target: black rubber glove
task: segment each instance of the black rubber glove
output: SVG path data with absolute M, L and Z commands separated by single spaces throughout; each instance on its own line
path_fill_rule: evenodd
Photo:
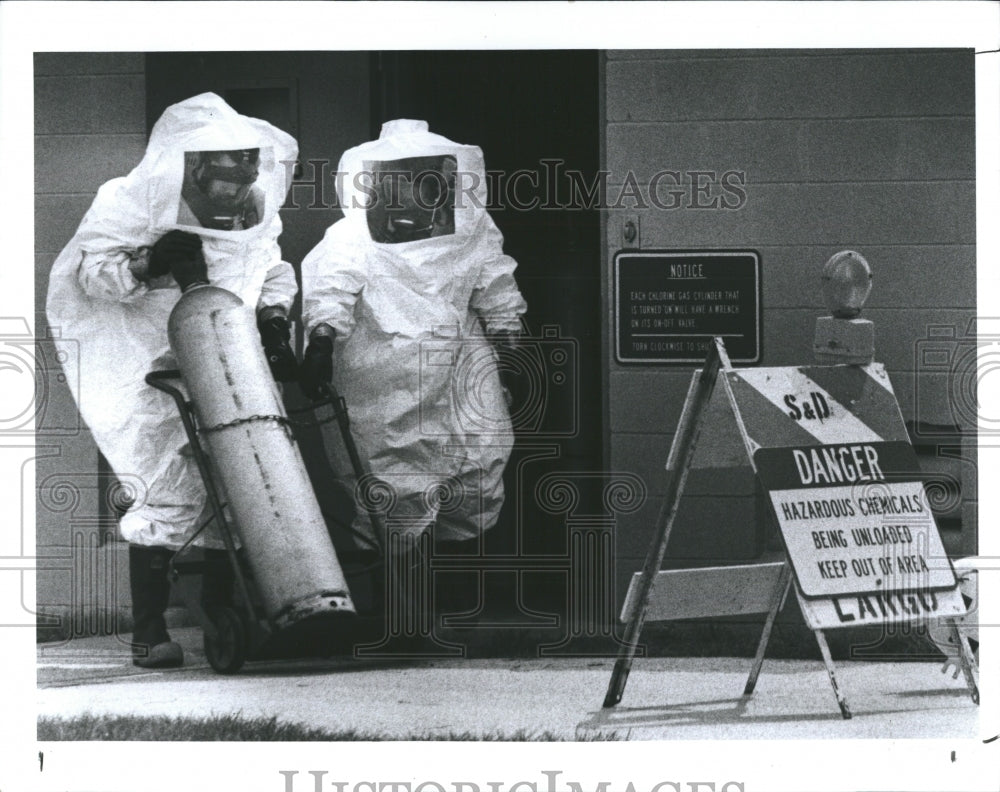
M 287 382 L 294 381 L 297 376 L 298 364 L 297 359 L 291 345 L 291 330 L 289 321 L 284 315 L 274 314 L 268 318 L 259 321 L 258 326 L 265 355 L 275 380 L 281 382 Z
M 302 363 L 299 369 L 299 382 L 304 395 L 314 401 L 320 401 L 327 397 L 326 386 L 332 381 L 333 371 L 333 339 L 325 335 L 319 335 L 311 338 L 304 355 Z
M 183 260 L 176 260 L 172 266 L 171 272 L 175 280 L 183 292 L 187 291 L 190 287 L 196 284 L 208 284 L 207 265 L 200 250 L 194 258 Z
M 175 260 L 188 260 L 202 256 L 202 241 L 199 236 L 179 230 L 172 230 L 163 235 L 152 247 L 149 258 L 148 273 L 150 278 L 160 277 L 172 272 Z

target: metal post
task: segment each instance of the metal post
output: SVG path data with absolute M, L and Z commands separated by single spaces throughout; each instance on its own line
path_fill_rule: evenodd
M 619 651 L 603 704 L 605 708 L 615 706 L 621 700 L 638 644 L 654 581 L 662 563 L 705 415 L 705 410 L 715 386 L 717 376 L 724 360 L 728 363 L 722 338 L 714 338 L 691 401 L 681 417 L 668 459 L 668 478 L 664 501 L 657 519 L 654 535 L 642 569 L 638 593 L 633 610 L 629 615 L 623 644 Z
M 961 633 L 955 620 L 949 620 L 952 639 L 958 648 L 961 668 L 973 701 L 977 706 L 980 702 L 978 685 L 974 677 L 973 670 L 975 660 L 970 647 L 965 636 Z
M 827 670 L 832 688 L 842 715 L 844 719 L 851 719 L 852 715 L 849 708 L 846 700 L 840 690 L 836 679 L 835 670 L 831 654 L 822 630 L 815 630 L 814 632 Z
M 778 581 L 775 588 L 775 598 L 767 615 L 752 667 L 744 691 L 744 695 L 751 695 L 754 691 L 757 680 L 759 676 L 772 629 L 777 615 L 784 603 L 791 586 L 792 577 L 790 564 L 786 561 L 782 567 Z
M 338 393 L 332 384 L 325 384 L 325 390 L 339 427 L 343 443 L 356 478 L 359 482 L 371 478 L 372 474 L 358 452 L 351 430 L 346 400 Z M 366 503 L 366 509 L 371 522 L 375 539 L 383 558 L 387 551 L 386 547 L 388 540 L 387 528 L 380 513 L 374 508 L 368 508 Z

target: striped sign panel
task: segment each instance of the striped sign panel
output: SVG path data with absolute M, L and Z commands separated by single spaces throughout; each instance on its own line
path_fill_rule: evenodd
M 888 376 L 880 363 L 864 366 L 821 366 L 739 369 L 728 372 L 730 384 L 752 449 L 810 446 L 850 442 L 909 441 L 905 425 Z

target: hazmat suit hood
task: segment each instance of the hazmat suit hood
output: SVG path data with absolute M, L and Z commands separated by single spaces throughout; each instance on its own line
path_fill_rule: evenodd
M 145 154 L 139 165 L 128 175 L 125 189 L 132 194 L 138 205 L 148 207 L 148 231 L 157 237 L 172 229 L 179 229 L 204 236 L 243 240 L 258 236 L 268 228 L 280 209 L 291 183 L 298 148 L 293 137 L 264 121 L 240 115 L 215 93 L 204 93 L 168 107 L 152 129 Z M 242 150 L 259 149 L 258 176 L 252 187 L 261 213 L 253 227 L 240 230 L 224 230 L 202 227 L 182 205 L 182 191 L 185 173 L 191 174 L 192 159 L 199 153 Z
M 483 153 L 478 146 L 458 144 L 443 136 L 430 132 L 426 120 L 398 119 L 383 124 L 379 138 L 345 151 L 339 163 L 338 196 L 346 219 L 376 245 L 391 247 L 395 254 L 426 258 L 438 251 L 459 247 L 479 234 L 486 220 L 487 187 Z M 425 239 L 392 243 L 381 241 L 371 231 L 372 216 L 380 216 L 387 205 L 386 197 L 378 192 L 378 177 L 385 173 L 402 177 L 405 193 L 416 190 L 417 202 L 427 209 L 436 209 L 449 216 L 446 230 Z M 419 197 L 419 186 L 434 188 L 444 186 L 444 180 L 437 174 L 443 166 L 451 195 Z
M 323 243 L 303 261 L 303 272 L 303 316 L 308 332 L 321 322 L 331 325 L 341 337 L 351 334 L 355 321 L 353 304 L 364 283 L 371 324 L 387 335 L 412 338 L 425 337 L 443 327 L 459 328 L 462 335 L 473 333 L 481 317 L 488 332 L 517 331 L 525 306 L 512 276 L 517 262 L 502 253 L 503 238 L 486 209 L 487 193 L 484 155 L 478 146 L 461 144 L 429 131 L 427 121 L 400 119 L 384 123 L 379 138 L 347 150 L 340 159 L 337 189 L 344 218 L 329 228 Z M 437 208 L 432 229 L 425 238 L 389 242 L 377 232 L 392 205 L 378 188 L 381 176 L 400 177 L 403 204 L 423 187 L 448 181 L 448 195 L 428 197 L 424 208 Z

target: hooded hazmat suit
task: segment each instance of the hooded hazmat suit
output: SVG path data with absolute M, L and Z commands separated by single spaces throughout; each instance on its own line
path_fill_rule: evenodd
M 294 270 L 282 259 L 277 240 L 282 228 L 278 212 L 289 187 L 298 146 L 292 137 L 263 121 L 239 115 L 216 94 L 206 93 L 168 107 L 153 128 L 143 160 L 129 175 L 104 183 L 77 231 L 52 266 L 47 302 L 48 322 L 64 338 L 78 342 L 79 359 L 70 356 L 63 364 L 81 415 L 117 475 L 137 478 L 144 488 L 119 524 L 123 537 L 132 544 L 179 548 L 198 526 L 207 499 L 174 401 L 146 384 L 143 377 L 152 370 L 175 367 L 168 344 L 167 320 L 181 293 L 170 274 L 152 278 L 145 275 L 152 245 L 169 230 L 178 229 L 200 236 L 210 282 L 239 296 L 250 310 L 276 305 L 288 312 L 297 291 Z M 219 152 L 259 148 L 258 174 L 248 199 L 253 209 L 231 230 L 203 227 L 180 195 L 200 152 Z M 195 543 L 218 547 L 222 542 L 202 534 Z
M 389 528 L 415 536 L 434 524 L 437 538 L 450 541 L 473 539 L 495 523 L 504 498 L 502 476 L 514 440 L 498 372 L 497 355 L 483 334 L 518 333 L 526 304 L 513 278 L 516 262 L 502 251 L 502 236 L 487 213 L 485 169 L 481 150 L 429 132 L 425 121 L 399 120 L 385 123 L 379 139 L 348 150 L 340 161 L 338 191 L 345 217 L 329 228 L 323 240 L 303 261 L 303 315 L 307 336 L 325 323 L 335 330 L 334 384 L 349 406 L 354 438 L 373 475 L 387 484 L 390 490 L 372 495 L 371 504 L 387 515 Z M 387 210 L 412 204 L 415 190 L 426 233 L 393 233 Z M 325 425 L 326 446 L 338 473 L 350 487 L 356 484 L 330 424 Z M 360 489 L 357 493 L 356 531 L 371 531 Z M 394 179 L 400 190 L 390 196 L 381 188 Z

